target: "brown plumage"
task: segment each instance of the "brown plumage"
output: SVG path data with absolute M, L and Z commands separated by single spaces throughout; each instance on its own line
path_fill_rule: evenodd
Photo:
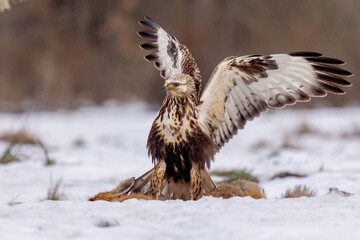
M 165 79 L 166 97 L 160 110 L 151 128 L 147 144 L 148 152 L 156 166 L 151 176 L 147 176 L 147 181 L 151 181 L 151 189 L 154 197 L 158 199 L 169 193 L 168 198 L 174 197 L 196 199 L 203 194 L 215 187 L 204 167 L 210 167 L 210 163 L 217 151 L 237 133 L 238 129 L 242 129 L 248 120 L 252 120 L 270 108 L 280 108 L 300 102 L 308 101 L 313 97 L 322 97 L 330 93 L 341 95 L 345 93 L 342 87 L 348 87 L 352 85 L 343 78 L 353 75 L 349 72 L 336 66 L 345 63 L 336 59 L 324 57 L 320 53 L 308 52 L 298 52 L 287 54 L 259 55 L 252 55 L 240 57 L 227 57 L 216 67 L 209 80 L 202 95 L 200 90 L 201 82 L 200 72 L 194 59 L 187 48 L 161 28 L 155 21 L 147 17 L 138 23 L 147 31 L 139 32 L 139 36 L 154 41 L 149 43 L 144 43 L 140 47 L 154 52 L 146 56 L 146 60 L 154 62 L 155 67 L 159 70 L 161 77 Z M 181 186 L 188 186 L 187 193 L 181 193 L 174 191 Z

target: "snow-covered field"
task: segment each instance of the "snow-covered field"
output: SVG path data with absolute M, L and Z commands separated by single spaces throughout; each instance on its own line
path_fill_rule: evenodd
M 267 199 L 255 200 L 249 197 L 224 200 L 219 198 L 205 197 L 197 201 L 157 201 L 129 200 L 122 203 L 88 202 L 88 198 L 100 192 L 112 189 L 122 180 L 134 176 L 138 176 L 153 167 L 147 155 L 146 146 L 147 135 L 156 113 L 142 104 L 120 106 L 110 105 L 102 107 L 85 108 L 72 112 L 41 112 L 26 114 L 0 114 L 0 135 L 24 129 L 33 135 L 39 137 L 49 150 L 50 157 L 56 161 L 56 165 L 46 166 L 42 150 L 34 146 L 24 145 L 15 147 L 12 152 L 20 156 L 21 161 L 0 165 L 0 239 L 165 239 L 360 239 L 360 108 L 301 110 L 272 110 L 247 125 L 232 141 L 223 148 L 212 165 L 211 170 L 246 169 L 258 178 L 267 195 Z M 315 198 L 281 199 L 281 193 L 297 184 L 305 184 L 319 192 Z M 57 201 L 46 200 L 49 188 L 54 187 L 61 179 L 60 192 L 62 200 Z M 330 186 L 355 194 L 347 197 L 327 193 Z M 302 178 L 292 177 L 272 179 L 277 173 L 285 172 L 307 175 Z M 7 148 L 8 143 L 0 141 L 0 155 Z

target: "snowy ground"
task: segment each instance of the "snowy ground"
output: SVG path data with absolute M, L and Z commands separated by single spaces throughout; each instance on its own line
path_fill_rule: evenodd
M 0 134 L 25 129 L 42 140 L 49 150 L 50 157 L 57 162 L 52 166 L 45 166 L 43 152 L 37 147 L 24 145 L 13 149 L 22 161 L 0 165 L 0 239 L 202 239 L 360 239 L 360 108 L 301 110 L 272 110 L 247 125 L 216 157 L 211 169 L 216 170 L 246 169 L 259 178 L 260 184 L 266 191 L 267 199 L 257 200 L 250 198 L 234 198 L 226 200 L 206 197 L 196 201 L 154 201 L 130 200 L 122 203 L 96 202 L 86 202 L 87 198 L 99 192 L 112 189 L 123 179 L 140 175 L 152 167 L 151 161 L 147 156 L 146 145 L 147 135 L 156 113 L 140 103 L 118 107 L 111 105 L 99 108 L 86 108 L 71 112 L 44 112 L 25 114 L 0 114 Z M 318 190 L 317 198 L 281 199 L 281 193 L 297 184 L 305 184 Z M 60 190 L 63 201 L 46 200 L 48 189 L 55 184 L 62 179 Z M 273 176 L 281 172 L 288 172 L 307 175 L 303 178 L 292 177 L 270 180 Z M 349 197 L 327 194 L 330 186 L 355 194 Z M 0 141 L 0 154 L 6 149 L 7 143 Z M 18 204 L 9 206 L 9 202 Z

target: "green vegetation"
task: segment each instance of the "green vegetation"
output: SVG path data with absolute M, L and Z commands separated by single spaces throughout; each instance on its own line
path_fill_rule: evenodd
M 114 221 L 102 221 L 97 224 L 95 224 L 99 227 L 107 228 L 110 227 L 118 226 L 119 224 L 120 223 L 116 220 Z
M 252 175 L 249 171 L 245 170 L 234 170 L 232 171 L 214 171 L 210 172 L 210 175 L 213 176 L 217 176 L 224 177 L 224 181 L 227 182 L 229 182 L 238 179 L 242 179 L 252 181 L 258 183 L 259 181 L 257 177 Z

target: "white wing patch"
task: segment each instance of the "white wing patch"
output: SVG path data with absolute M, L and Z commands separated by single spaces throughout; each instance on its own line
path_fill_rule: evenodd
M 146 16 L 145 21 L 139 21 L 139 24 L 147 31 L 138 32 L 139 36 L 146 39 L 152 40 L 155 42 L 141 44 L 140 47 L 146 50 L 154 50 L 155 52 L 146 56 L 145 60 L 154 62 L 154 66 L 159 70 L 161 75 L 164 79 L 168 79 L 170 77 L 181 73 L 182 71 L 181 65 L 182 55 L 180 44 L 175 37 L 171 36 L 162 28 L 154 21 L 150 18 Z
M 160 72 L 161 77 L 165 79 L 165 80 L 181 73 L 189 75 L 194 78 L 198 99 L 200 95 L 201 81 L 200 72 L 194 59 L 188 49 L 178 41 L 175 37 L 170 35 L 153 20 L 146 16 L 144 21 L 139 21 L 139 24 L 147 31 L 138 32 L 138 35 L 154 42 L 146 43 L 139 46 L 143 49 L 156 51 L 155 52 L 146 56 L 145 59 L 148 61 L 154 62 L 154 65 Z

